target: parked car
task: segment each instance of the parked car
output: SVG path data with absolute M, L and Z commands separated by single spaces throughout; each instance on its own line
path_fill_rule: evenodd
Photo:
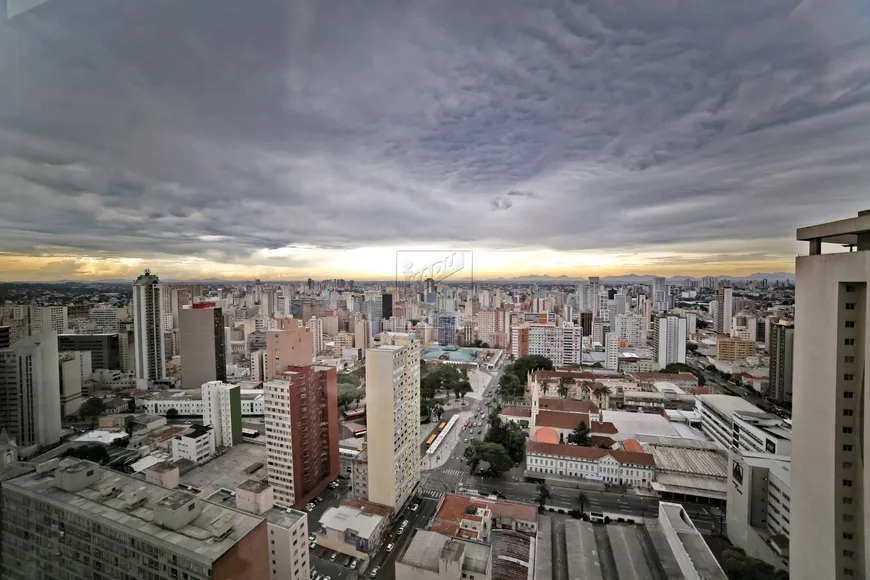
M 311 541 L 309 547 L 310 545 L 310 549 L 313 550 L 315 549 L 317 545 L 316 543 L 317 542 Z
M 323 579 L 323 575 L 319 573 L 315 573 L 313 580 L 321 580 Z
M 418 510 L 419 506 L 419 504 L 414 504 L 410 506 L 411 511 L 415 512 Z
M 371 579 L 372 578 L 375 578 L 380 570 L 380 566 L 375 566 L 377 567 L 373 568 L 370 574 Z
M 318 573 L 317 572 L 315 569 L 312 569 L 310 573 L 310 578 L 313 580 Z
M 325 548 L 319 552 L 318 557 L 323 558 L 324 558 L 328 550 Z
M 330 562 L 334 562 L 337 560 L 338 556 L 338 552 L 333 552 L 333 554 L 329 557 Z
M 393 550 L 394 546 L 394 544 L 393 543 L 389 543 L 386 548 L 386 549 L 387 552 L 391 552 Z
M 323 498 L 319 496 L 315 498 L 314 497 L 313 503 L 316 505 L 322 502 L 323 500 Z
M 468 443 L 468 438 L 464 438 L 463 441 L 463 443 Z
M 409 520 L 404 520 L 401 525 L 402 528 L 407 527 L 408 523 L 409 525 Z
M 355 557 L 350 564 L 350 569 L 354 570 L 355 568 L 356 570 L 358 563 L 358 561 Z
M 348 556 L 344 559 L 343 564 L 346 568 L 347 567 L 350 565 L 352 558 Z
M 316 540 L 316 536 L 314 534 L 310 534 L 308 538 L 309 541 L 312 542 Z

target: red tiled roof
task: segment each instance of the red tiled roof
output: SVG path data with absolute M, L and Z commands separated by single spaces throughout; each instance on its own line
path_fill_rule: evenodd
M 596 434 L 614 435 L 618 433 L 618 430 L 614 424 L 610 422 L 593 422 L 590 426 L 590 432 Z
M 633 439 L 627 439 L 622 441 L 623 450 L 636 453 L 645 453 L 644 449 L 639 442 Z
M 689 381 L 697 383 L 697 379 L 693 374 L 684 372 L 680 373 L 641 372 L 637 372 L 628 374 L 639 382 L 650 382 L 662 381 L 666 382 L 683 381 Z
M 489 505 L 491 511 L 494 517 L 501 518 L 511 518 L 517 520 L 528 521 L 533 522 L 537 521 L 537 508 L 533 505 L 526 504 L 503 500 L 499 499 Z
M 594 460 L 598 460 L 605 456 L 609 455 L 621 463 L 655 467 L 655 462 L 653 456 L 645 453 L 637 453 L 571 445 L 564 445 L 534 442 L 527 442 L 526 447 L 527 453 L 534 453 Z
M 444 521 L 458 523 L 463 519 L 468 519 L 468 515 L 464 511 L 470 506 L 482 508 L 489 507 L 484 504 L 473 500 L 472 498 L 465 496 L 445 494 L 441 507 L 433 519 L 440 521 Z
M 599 409 L 593 401 L 587 400 L 560 399 L 558 398 L 547 398 L 541 397 L 539 400 L 539 405 L 541 409 L 545 409 L 557 411 L 576 413 L 598 413 Z
M 561 429 L 575 429 L 581 421 L 586 423 L 589 427 L 590 421 L 588 414 L 574 413 L 557 411 L 543 410 L 538 412 L 535 422 L 535 426 L 543 426 Z
M 549 427 L 540 427 L 535 430 L 534 436 L 534 441 L 544 442 L 549 443 L 559 443 L 559 437 L 556 431 Z
M 606 436 L 594 435 L 590 435 L 589 439 L 591 444 L 596 447 L 603 448 L 612 448 L 615 443 L 615 440 L 611 438 Z
M 537 382 L 544 380 L 557 379 L 565 377 L 577 380 L 594 380 L 602 377 L 594 373 L 587 372 L 580 370 L 559 370 L 549 371 L 539 370 L 532 372 L 532 379 Z
M 502 415 L 518 417 L 531 418 L 531 413 L 529 409 L 517 408 L 503 408 L 500 413 Z
M 449 522 L 438 522 L 428 527 L 429 531 L 437 532 L 446 535 L 451 536 L 455 536 L 460 529 L 460 525 L 455 523 Z

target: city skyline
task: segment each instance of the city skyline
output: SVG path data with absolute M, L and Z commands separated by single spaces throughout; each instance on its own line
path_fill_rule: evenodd
M 280 3 L 191 0 L 182 11 L 169 1 L 143 2 L 123 7 L 105 0 L 48 1 L 0 25 L 0 92 L 0 280 L 133 278 L 145 265 L 169 278 L 390 278 L 395 248 L 474 246 L 482 276 L 652 274 L 734 275 L 791 270 L 798 250 L 792 228 L 864 210 L 870 78 L 867 14 L 849 0 L 710 3 L 702 8 L 686 1 L 550 7 L 504 0 L 470 10 L 463 3 L 371 2 L 352 8 L 336 1 Z

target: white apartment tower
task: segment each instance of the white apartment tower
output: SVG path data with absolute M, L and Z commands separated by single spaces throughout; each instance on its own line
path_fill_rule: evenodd
M 661 277 L 655 277 L 652 286 L 652 290 L 653 312 L 663 312 L 668 310 L 669 306 L 669 294 L 665 278 Z
M 644 317 L 641 314 L 627 313 L 625 314 L 617 314 L 614 328 L 619 337 L 624 339 L 628 342 L 630 346 L 643 346 L 647 343 Z
M 685 364 L 686 360 L 687 322 L 685 318 L 676 316 L 660 316 L 654 323 L 654 340 L 653 344 L 655 357 L 655 369 L 661 369 L 670 364 L 677 363 Z
M 790 576 L 792 580 L 843 580 L 867 577 L 870 572 L 870 520 L 866 511 L 870 503 L 870 463 L 867 458 L 868 437 L 865 426 L 869 399 L 865 394 L 865 371 L 870 349 L 867 290 L 870 279 L 870 211 L 865 211 L 852 218 L 798 229 L 797 240 L 809 242 L 809 255 L 796 258 L 796 282 L 794 339 L 791 536 Z M 828 254 L 821 253 L 823 243 L 849 247 L 854 251 Z
M 593 318 L 597 318 L 601 316 L 599 308 L 600 308 L 599 300 L 600 282 L 600 277 L 588 277 L 588 286 L 586 294 L 587 305 L 586 307 L 593 310 Z
M 713 313 L 714 319 L 714 328 L 715 332 L 722 334 L 730 335 L 732 321 L 733 299 L 733 289 L 729 286 L 720 286 L 717 291 L 715 312 Z
M 612 370 L 618 370 L 619 342 L 619 335 L 615 332 L 608 332 L 605 336 L 605 368 Z
M 31 306 L 29 310 L 31 334 L 39 334 L 52 331 L 58 334 L 63 334 L 67 332 L 68 326 L 68 306 Z
M 385 334 L 388 343 L 368 350 L 366 356 L 367 441 L 369 450 L 368 467 L 368 478 L 369 500 L 399 510 L 411 496 L 419 482 L 420 470 L 419 436 L 420 380 L 419 370 L 421 349 L 413 334 Z
M 314 316 L 306 323 L 306 327 L 311 331 L 313 343 L 314 355 L 316 356 L 324 350 L 323 327 L 323 322 L 321 318 Z
M 203 410 L 202 422 L 203 426 L 211 426 L 213 430 L 215 446 L 228 448 L 242 442 L 241 387 L 217 381 L 212 381 L 202 384 L 201 391 Z
M 139 276 L 133 285 L 134 334 L 136 378 L 148 380 L 156 380 L 165 378 L 165 352 L 161 286 L 158 277 L 151 274 L 150 270 L 146 269 L 144 274 Z

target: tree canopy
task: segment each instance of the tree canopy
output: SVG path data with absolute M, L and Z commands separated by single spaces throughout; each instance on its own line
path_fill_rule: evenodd
M 510 372 L 516 375 L 524 385 L 526 385 L 528 373 L 535 370 L 546 370 L 550 371 L 554 370 L 554 365 L 550 359 L 541 355 L 528 355 L 519 358 L 511 364 L 506 372 Z
M 491 476 L 499 477 L 513 466 L 513 462 L 503 446 L 495 443 L 473 440 L 470 446 L 465 450 L 464 455 L 468 461 L 471 471 L 474 472 L 482 461 L 488 463 L 488 471 Z
M 764 561 L 747 556 L 741 550 L 730 548 L 723 551 L 723 569 L 730 580 L 788 580 L 789 576 L 787 571 L 783 570 L 778 570 Z
M 590 429 L 585 421 L 581 421 L 577 427 L 569 435 L 568 442 L 579 446 L 589 447 L 592 446 L 590 438 Z
M 105 409 L 105 405 L 102 399 L 94 397 L 91 397 L 82 403 L 81 407 L 79 409 L 79 415 L 82 417 L 95 417 L 100 415 Z
M 511 460 L 515 463 L 521 462 L 524 456 L 526 440 L 523 432 L 520 426 L 514 422 L 504 421 L 499 417 L 500 407 L 497 407 L 490 411 L 488 418 L 489 427 L 484 441 L 501 445 L 507 452 Z

